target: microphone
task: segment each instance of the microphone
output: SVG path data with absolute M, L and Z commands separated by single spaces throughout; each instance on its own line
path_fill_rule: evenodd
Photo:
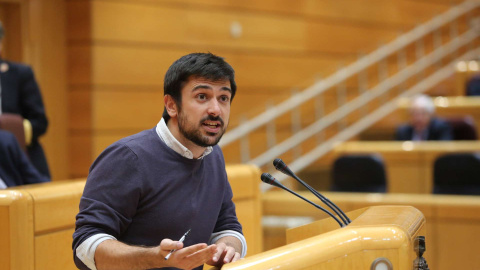
M 336 205 L 327 198 L 314 189 L 309 185 L 295 175 L 287 165 L 279 158 L 278 158 L 273 161 L 273 163 L 274 167 L 279 171 L 293 178 L 303 185 L 306 188 L 318 198 L 338 215 L 342 220 L 345 225 L 347 225 L 352 222 L 351 221 L 345 213 Z
M 316 204 L 300 195 L 284 186 L 276 179 L 271 175 L 268 173 L 263 173 L 261 176 L 261 180 L 265 183 L 281 188 L 307 202 L 317 208 L 321 210 L 331 216 L 336 221 L 337 221 L 340 226 L 340 227 L 344 227 L 346 225 L 343 223 L 330 212 L 324 208 Z

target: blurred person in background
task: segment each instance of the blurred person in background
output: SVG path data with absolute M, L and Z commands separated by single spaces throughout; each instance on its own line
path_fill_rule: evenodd
M 13 134 L 6 131 L 0 130 L 0 189 L 4 189 L 8 187 L 30 184 L 48 182 L 48 178 L 42 175 L 34 168 L 21 148 L 17 140 Z
M 467 97 L 468 96 L 480 96 L 480 75 L 478 74 L 474 76 L 467 81 L 465 89 Z
M 19 115 L 24 119 L 23 123 L 28 156 L 31 162 L 38 171 L 43 175 L 50 178 L 50 174 L 46 158 L 43 149 L 38 140 L 47 130 L 48 123 L 41 94 L 32 69 L 28 66 L 23 64 L 4 60 L 2 54 L 2 45 L 5 32 L 2 24 L 0 21 L 0 114 L 6 113 Z
M 444 141 L 453 140 L 452 128 L 450 126 L 446 121 L 435 117 L 435 106 L 432 99 L 429 96 L 421 94 L 422 95 L 417 95 L 412 98 L 409 111 L 410 115 L 410 123 L 398 127 L 396 131 L 395 138 L 397 140 L 428 141 L 433 140 Z

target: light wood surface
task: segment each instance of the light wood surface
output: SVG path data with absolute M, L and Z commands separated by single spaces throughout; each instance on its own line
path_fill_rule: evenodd
M 27 269 L 51 269 L 55 270 L 76 269 L 73 261 L 71 245 L 75 224 L 75 217 L 78 212 L 78 207 L 85 183 L 85 179 L 65 181 L 56 181 L 43 184 L 27 185 L 5 190 L 0 190 L 0 248 L 0 258 L 2 262 L 2 269 L 22 270 Z M 259 169 L 250 165 L 227 166 L 227 172 L 234 196 L 233 200 L 236 205 L 237 215 L 242 225 L 244 234 L 248 244 L 248 255 L 253 255 L 262 252 L 261 205 L 260 189 L 258 184 L 260 175 Z
M 0 235 L 2 240 L 0 242 L 0 256 L 2 264 L 2 268 L 9 269 L 34 269 L 34 235 L 33 212 L 33 201 L 28 192 L 9 190 L 0 190 Z
M 405 142 L 387 141 L 372 142 L 358 141 L 346 142 L 335 147 L 334 152 L 336 156 L 355 154 L 379 154 L 383 159 L 386 167 L 387 179 L 387 190 L 391 193 L 422 193 L 427 194 L 432 192 L 433 184 L 433 167 L 435 159 L 444 154 L 453 153 L 457 153 L 476 152 L 480 151 L 480 141 L 458 141 L 440 142 L 436 141 L 420 142 L 405 141 Z
M 297 232 L 295 228 L 290 231 L 291 237 L 294 241 L 288 245 L 271 250 L 231 264 L 225 265 L 222 269 L 228 270 L 239 269 L 369 269 L 373 261 L 380 257 L 388 258 L 395 269 L 411 269 L 412 263 L 416 256 L 413 247 L 413 240 L 418 235 L 424 235 L 425 218 L 422 213 L 413 207 L 405 206 L 379 206 L 362 210 L 348 227 L 325 231 L 321 221 L 305 225 L 311 229 L 307 232 L 303 227 Z
M 259 185 L 260 171 L 257 167 L 249 165 L 234 165 L 226 167 L 227 173 L 234 195 L 233 200 L 236 206 L 237 217 L 242 225 L 242 229 L 248 245 L 247 255 L 249 256 L 259 253 L 263 250 L 263 242 L 259 240 L 263 238 L 263 232 L 261 226 L 262 209 L 261 206 L 261 197 Z
M 84 177 L 100 148 L 112 143 L 117 139 L 154 126 L 163 110 L 162 91 L 163 76 L 169 65 L 180 56 L 195 51 L 209 51 L 223 56 L 234 67 L 239 90 L 232 106 L 231 127 L 237 125 L 242 115 L 253 116 L 263 110 L 267 101 L 277 103 L 291 95 L 292 89 L 302 89 L 337 70 L 341 64 L 351 63 L 361 53 L 368 52 L 418 24 L 451 7 L 444 1 L 425 1 L 414 3 L 397 0 L 387 3 L 377 0 L 369 0 L 361 4 L 351 0 L 345 2 L 304 0 L 292 2 L 271 0 L 265 1 L 170 0 L 154 1 L 150 0 L 134 1 L 121 0 L 97 1 L 66 1 L 68 78 L 69 105 L 70 109 L 68 130 L 70 171 L 70 177 Z M 368 71 L 370 81 L 375 81 L 379 72 L 375 67 Z M 357 88 L 357 78 L 346 82 L 353 91 Z M 242 28 L 239 37 L 232 33 L 232 27 Z M 394 70 L 397 65 L 395 61 L 388 64 L 390 70 Z M 235 155 L 229 162 L 238 162 L 239 155 Z M 413 60 L 413 53 L 408 53 L 408 62 Z M 327 105 L 332 107 L 337 103 L 327 101 Z M 263 143 L 251 146 L 254 150 Z M 461 27 L 464 20 L 458 20 Z
M 222 8 L 234 7 L 239 9 L 254 10 L 261 12 L 267 12 L 294 15 L 307 15 L 313 18 L 337 19 L 342 21 L 384 24 L 384 26 L 397 25 L 415 25 L 424 18 L 437 14 L 445 10 L 449 4 L 462 2 L 458 0 L 450 2 L 446 0 L 440 1 L 414 1 L 416 2 L 394 0 L 387 2 L 379 0 L 368 0 L 360 2 L 353 0 L 345 0 L 340 2 L 325 0 L 300 0 L 293 2 L 285 1 L 267 0 L 259 2 L 254 0 L 238 1 L 195 0 L 181 0 L 176 2 L 186 3 L 193 5 L 207 4 L 215 7 Z
M 476 255 L 477 249 L 473 246 L 480 241 L 480 217 L 478 213 L 480 209 L 480 197 L 471 196 L 438 195 L 416 194 L 376 194 L 323 192 L 323 194 L 345 211 L 349 211 L 375 205 L 410 205 L 421 211 L 427 220 L 426 231 L 426 251 L 425 256 L 431 269 L 447 270 L 452 269 L 476 269 L 480 267 L 480 258 Z M 263 194 L 263 212 L 265 216 L 308 216 L 318 219 L 327 218 L 326 214 L 309 205 L 295 197 L 289 195 L 282 191 L 272 191 Z M 311 193 L 301 191 L 300 194 L 310 200 L 320 203 Z

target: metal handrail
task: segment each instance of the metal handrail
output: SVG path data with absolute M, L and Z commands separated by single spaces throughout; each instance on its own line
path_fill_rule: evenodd
M 369 102 L 385 93 L 389 90 L 399 85 L 406 80 L 435 63 L 444 57 L 454 52 L 459 48 L 466 45 L 478 36 L 478 31 L 471 29 L 453 40 L 412 64 L 394 75 L 383 81 L 373 88 L 364 94 L 345 104 L 333 112 L 318 120 L 294 135 L 271 148 L 259 156 L 249 162 L 261 166 L 277 157 L 311 137 L 350 113 L 360 108 Z
M 300 171 L 325 154 L 334 149 L 336 145 L 351 138 L 363 130 L 364 130 L 390 113 L 397 109 L 397 105 L 400 99 L 422 92 L 434 86 L 446 78 L 455 73 L 455 63 L 461 60 L 480 55 L 480 48 L 466 53 L 451 62 L 444 67 L 415 85 L 409 89 L 383 105 L 367 116 L 356 122 L 349 127 L 339 133 L 294 161 L 289 166 L 292 171 Z M 285 180 L 287 176 L 278 172 L 273 173 L 273 175 L 277 180 L 281 181 Z M 266 191 L 272 187 L 262 183 L 261 191 Z
M 257 116 L 241 124 L 224 135 L 219 145 L 223 147 L 246 136 L 248 134 L 263 126 L 304 103 L 332 87 L 352 76 L 379 62 L 386 57 L 395 53 L 406 46 L 411 44 L 417 40 L 463 15 L 472 9 L 478 7 L 480 3 L 471 1 L 467 1 L 452 8 L 446 12 L 419 26 L 405 34 L 400 36 L 391 42 L 369 54 L 361 58 L 355 62 L 339 70 L 330 76 L 306 89 L 298 94 L 269 109 Z

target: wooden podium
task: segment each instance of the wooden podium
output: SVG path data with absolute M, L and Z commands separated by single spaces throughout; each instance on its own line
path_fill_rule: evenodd
M 321 220 L 296 228 L 287 231 L 287 245 L 243 259 L 237 262 L 225 265 L 222 270 L 259 269 L 327 269 L 331 270 L 346 269 L 393 269 L 397 270 L 414 269 L 414 262 L 417 258 L 415 239 L 419 236 L 425 236 L 426 230 L 424 215 L 414 207 L 408 206 L 374 206 L 346 213 L 352 221 L 348 226 L 342 228 L 332 219 Z

